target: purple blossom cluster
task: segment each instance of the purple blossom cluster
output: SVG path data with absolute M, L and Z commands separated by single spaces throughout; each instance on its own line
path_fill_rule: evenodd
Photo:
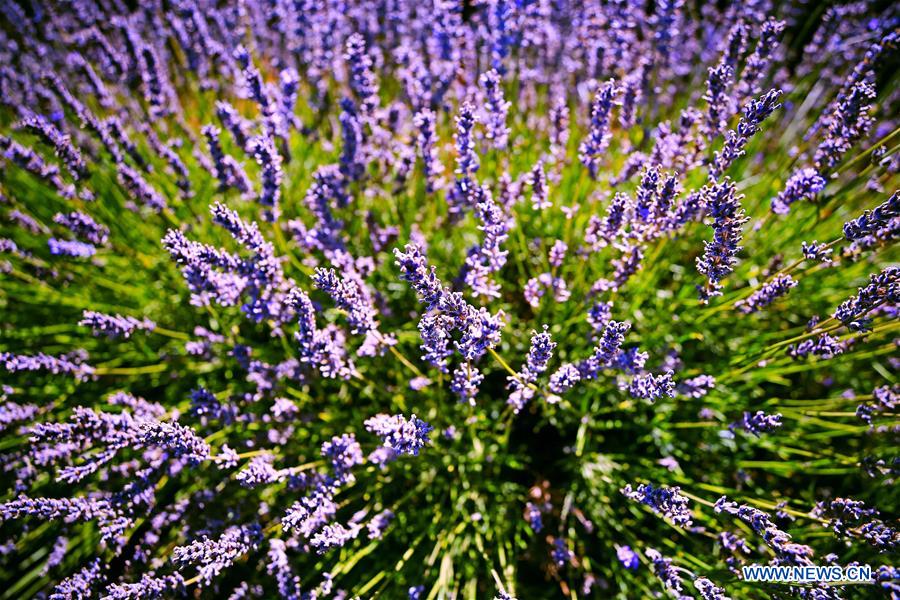
M 756 290 L 747 298 L 737 303 L 737 305 L 741 311 L 748 314 L 756 312 L 769 305 L 779 298 L 787 294 L 792 288 L 796 287 L 797 283 L 790 275 L 785 274 L 781 274 L 774 277 L 769 281 L 765 282 L 760 288 Z
M 707 301 L 712 297 L 721 295 L 721 280 L 733 271 L 737 262 L 736 256 L 741 249 L 740 245 L 743 236 L 742 227 L 748 220 L 741 205 L 742 196 L 737 196 L 734 183 L 728 177 L 721 183 L 711 184 L 705 188 L 705 203 L 709 214 L 712 219 L 713 237 L 712 242 L 704 242 L 704 254 L 697 259 L 697 270 L 708 278 L 705 287 L 698 287 L 701 301 Z
M 105 335 L 111 338 L 123 337 L 127 339 L 136 330 L 151 331 L 155 328 L 155 323 L 146 318 L 142 319 L 138 319 L 130 316 L 124 317 L 120 315 L 109 315 L 93 311 L 86 310 L 83 314 L 83 318 L 79 323 L 79 325 L 90 327 L 97 335 Z
M 11 594 L 51 598 L 278 597 L 293 600 L 362 597 L 582 597 L 650 595 L 653 576 L 670 597 L 721 600 L 745 590 L 740 582 L 711 580 L 763 556 L 771 565 L 878 564 L 874 584 L 900 595 L 895 568 L 883 564 L 900 542 L 887 491 L 900 472 L 890 450 L 896 427 L 900 270 L 892 261 L 900 235 L 895 68 L 900 18 L 888 3 L 854 1 L 820 8 L 808 3 L 565 2 L 496 0 L 367 3 L 318 1 L 26 2 L 0 1 L 0 390 L 0 466 L 5 482 L 0 560 Z M 834 587 L 776 589 L 803 598 L 838 598 Z
M 676 525 L 683 527 L 690 527 L 693 522 L 688 499 L 679 493 L 681 488 L 655 487 L 651 484 L 639 484 L 636 489 L 628 484 L 620 490 L 623 495 L 630 499 L 650 507 L 652 511 L 667 519 Z
M 548 331 L 548 326 L 544 325 L 542 332 L 533 331 L 529 349 L 525 363 L 518 373 L 508 377 L 508 387 L 511 391 L 507 403 L 513 407 L 516 413 L 522 410 L 535 393 L 535 385 L 539 376 L 547 370 L 547 366 L 557 345 L 552 339 Z
M 781 427 L 782 423 L 782 417 L 781 413 L 769 415 L 760 410 L 753 413 L 745 412 L 739 422 L 733 425 L 733 427 L 740 427 L 745 431 L 754 435 L 758 436 L 763 433 L 771 432 Z
M 421 420 L 414 414 L 407 419 L 401 415 L 390 415 L 382 414 L 371 418 L 365 422 L 366 429 L 381 438 L 385 446 L 400 454 L 418 455 L 420 449 L 429 442 L 429 433 L 434 429 L 428 424 Z

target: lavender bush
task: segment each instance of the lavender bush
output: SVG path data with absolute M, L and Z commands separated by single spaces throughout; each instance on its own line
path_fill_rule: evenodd
M 897 86 L 899 10 L 889 2 L 702 3 L 673 0 L 566 3 L 547 0 L 433 2 L 0 0 L 0 582 L 0 598 L 548 599 L 553 598 L 888 598 L 900 595 L 896 568 L 900 301 Z M 758 584 L 741 580 L 744 565 L 872 565 L 874 581 L 856 586 Z

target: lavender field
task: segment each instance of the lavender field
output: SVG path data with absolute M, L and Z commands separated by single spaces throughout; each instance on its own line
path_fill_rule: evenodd
M 201 598 L 315 600 L 838 599 L 899 598 L 900 352 L 900 6 L 889 1 L 483 0 L 0 0 L 0 600 Z M 872 567 L 867 581 L 751 582 L 743 566 Z

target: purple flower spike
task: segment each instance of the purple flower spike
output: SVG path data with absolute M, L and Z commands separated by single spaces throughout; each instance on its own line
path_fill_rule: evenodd
M 822 171 L 829 171 L 835 167 L 852 147 L 868 133 L 873 123 L 873 119 L 869 116 L 870 104 L 876 97 L 874 86 L 866 82 L 857 82 L 837 106 L 833 115 L 825 138 L 815 152 L 814 160 L 816 167 Z
M 217 539 L 204 538 L 193 542 L 188 545 L 175 547 L 172 551 L 172 561 L 179 565 L 195 565 L 202 582 L 207 586 L 211 584 L 213 579 L 233 564 L 236 559 L 258 547 L 262 539 L 262 531 L 259 525 L 254 525 L 240 527 L 234 526 L 229 528 Z
M 267 222 L 277 220 L 279 213 L 278 203 L 280 196 L 280 187 L 283 175 L 281 167 L 282 159 L 277 150 L 273 139 L 269 137 L 258 137 L 251 140 L 247 146 L 261 168 L 262 188 L 258 200 L 260 204 L 266 208 L 265 214 Z
M 81 258 L 89 258 L 95 254 L 96 248 L 90 244 L 74 240 L 61 240 L 54 238 L 47 240 L 51 255 L 76 257 Z
M 794 173 L 785 184 L 784 188 L 772 202 L 772 211 L 777 214 L 787 214 L 790 209 L 790 205 L 800 200 L 810 200 L 825 188 L 826 182 L 814 168 L 804 168 Z
M 372 60 L 367 52 L 365 37 L 358 33 L 354 33 L 347 38 L 344 57 L 348 64 L 350 73 L 350 86 L 362 106 L 364 115 L 371 115 L 379 104 L 378 91 L 378 81 L 372 69 Z
M 508 111 L 511 105 L 504 97 L 501 77 L 495 69 L 481 75 L 479 80 L 484 92 L 486 120 L 486 137 L 491 140 L 495 149 L 500 150 L 506 149 L 510 130 L 506 125 Z
M 871 319 L 865 317 L 872 309 L 885 303 L 895 303 L 900 302 L 900 267 L 889 266 L 880 273 L 871 275 L 869 284 L 859 289 L 857 294 L 840 305 L 834 313 L 834 317 L 853 331 L 868 331 Z
M 382 438 L 384 445 L 401 454 L 418 455 L 419 450 L 429 442 L 429 434 L 433 429 L 429 424 L 421 420 L 414 414 L 407 420 L 402 414 L 392 415 L 380 414 L 366 420 L 364 424 L 367 430 Z
M 746 314 L 754 313 L 769 305 L 779 298 L 787 294 L 791 288 L 796 287 L 797 283 L 790 275 L 785 274 L 781 274 L 764 284 L 750 296 L 735 304 L 739 309 Z
M 687 528 L 691 526 L 692 520 L 688 499 L 680 494 L 680 487 L 655 487 L 650 484 L 641 484 L 634 490 L 629 483 L 620 490 L 623 495 L 630 499 L 646 505 L 654 512 L 667 519 L 676 525 Z
M 611 136 L 610 130 L 612 108 L 620 91 L 614 79 L 610 79 L 599 86 L 592 104 L 590 129 L 587 137 L 579 147 L 579 158 L 589 172 L 592 178 L 596 179 L 602 154 L 607 150 Z
M 140 423 L 141 439 L 142 444 L 157 446 L 172 451 L 175 457 L 184 457 L 190 462 L 196 464 L 207 460 L 210 456 L 210 446 L 192 430 L 174 422 L 170 423 L 148 420 Z
M 617 547 L 617 558 L 626 569 L 631 570 L 635 570 L 639 568 L 640 564 L 640 560 L 638 556 L 628 545 L 624 546 Z
M 866 211 L 860 216 L 844 224 L 843 231 L 845 239 L 852 241 L 857 241 L 873 236 L 887 241 L 900 237 L 900 196 L 900 192 L 894 192 L 890 198 L 871 211 Z
M 130 316 L 126 317 L 119 315 L 108 315 L 93 311 L 85 310 L 83 313 L 83 318 L 79 325 L 91 327 L 97 335 L 103 334 L 111 338 L 123 337 L 128 339 L 135 330 L 152 331 L 155 327 L 155 323 L 147 319 L 140 320 Z
M 91 216 L 81 212 L 74 211 L 67 214 L 62 213 L 58 213 L 53 217 L 54 222 L 63 226 L 70 230 L 76 237 L 80 238 L 86 242 L 98 246 L 103 246 L 107 244 L 109 233 L 109 228 L 104 225 L 97 223 Z
M 773 89 L 765 94 L 748 102 L 744 109 L 743 115 L 738 124 L 737 129 L 726 131 L 726 140 L 721 150 L 715 153 L 713 161 L 709 169 L 709 175 L 712 180 L 719 180 L 725 172 L 737 158 L 745 154 L 745 149 L 751 138 L 761 130 L 760 124 L 778 108 L 782 105 L 778 102 L 783 92 L 778 89 Z
M 704 254 L 697 259 L 697 267 L 699 272 L 707 276 L 707 284 L 701 291 L 701 300 L 707 300 L 712 296 L 721 295 L 719 282 L 732 272 L 737 261 L 736 256 L 741 249 L 742 227 L 748 220 L 741 206 L 740 202 L 743 196 L 736 196 L 734 183 L 727 177 L 723 182 L 709 185 L 703 189 L 709 213 L 714 220 L 712 226 L 714 234 L 712 242 L 704 242 L 705 247 Z
M 417 143 L 423 162 L 423 166 L 426 183 L 426 192 L 431 193 L 442 187 L 443 182 L 440 178 L 444 168 L 437 154 L 437 145 L 439 141 L 436 131 L 436 114 L 427 107 L 414 115 L 414 124 L 417 130 Z
M 771 432 L 781 427 L 782 414 L 767 415 L 762 410 L 755 413 L 744 412 L 743 416 L 740 422 L 735 425 L 758 437 L 762 433 Z

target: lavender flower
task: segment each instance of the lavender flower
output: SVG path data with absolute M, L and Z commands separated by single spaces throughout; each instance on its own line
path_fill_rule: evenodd
M 137 600 L 161 598 L 183 588 L 184 580 L 180 574 L 176 573 L 160 577 L 149 574 L 144 574 L 137 583 L 119 583 L 110 585 L 106 590 L 103 600 Z
M 536 505 L 528 501 L 525 508 L 525 515 L 530 527 L 535 533 L 539 533 L 543 528 L 541 509 Z
M 621 106 L 619 113 L 619 123 L 624 129 L 628 129 L 634 126 L 637 122 L 637 110 L 639 106 L 644 98 L 644 91 L 648 84 L 648 79 L 650 71 L 650 61 L 642 59 L 636 70 L 625 76 L 623 80 L 623 84 Z
M 648 548 L 645 553 L 651 562 L 653 573 L 663 584 L 665 588 L 673 592 L 678 600 L 689 600 L 691 596 L 683 595 L 683 582 L 677 569 L 673 567 L 671 559 L 663 557 L 659 552 L 652 548 Z
M 421 600 L 421 594 L 424 593 L 425 587 L 426 586 L 420 585 L 416 586 L 411 586 L 408 590 L 408 600 Z
M 777 214 L 787 214 L 790 209 L 790 205 L 798 201 L 811 199 L 825 188 L 826 181 L 814 168 L 805 168 L 794 172 L 785 184 L 784 189 L 772 200 L 771 207 L 773 212 Z
M 640 564 L 640 560 L 638 556 L 628 545 L 624 546 L 619 546 L 616 550 L 618 559 L 625 568 L 629 570 L 635 570 L 639 568 Z
M 287 529 L 296 531 L 303 536 L 308 538 L 327 524 L 334 516 L 337 511 L 337 506 L 333 500 L 333 496 L 336 490 L 331 487 L 323 485 L 316 485 L 312 491 L 299 501 L 295 502 L 288 510 L 282 519 L 282 523 Z
M 310 538 L 310 545 L 315 549 L 318 554 L 322 554 L 331 549 L 341 547 L 351 540 L 356 538 L 360 530 L 359 526 L 355 525 L 349 528 L 337 523 L 327 524 Z
M 595 374 L 600 369 L 611 366 L 617 357 L 626 336 L 632 325 L 628 322 L 618 322 L 610 319 L 606 324 L 600 338 L 599 342 L 595 348 L 590 359 L 590 372 Z
M 552 126 L 551 135 L 551 143 L 550 152 L 558 161 L 563 158 L 567 148 L 570 134 L 569 121 L 569 108 L 564 99 L 557 99 L 550 108 L 549 119 Z
M 382 539 L 385 531 L 396 516 L 394 514 L 391 510 L 385 509 L 374 516 L 366 525 L 369 539 Z
M 232 105 L 224 101 L 216 101 L 216 113 L 217 117 L 222 124 L 232 135 L 235 141 L 240 148 L 246 148 L 250 137 L 249 132 L 250 126 Z M 203 127 L 201 132 L 207 135 Z
M 569 390 L 581 380 L 581 374 L 578 368 L 574 365 L 570 363 L 565 363 L 558 370 L 551 375 L 549 386 L 550 390 L 556 394 L 562 394 Z
M 742 196 L 736 196 L 734 183 L 727 177 L 722 183 L 717 183 L 704 187 L 704 193 L 709 213 L 714 220 L 712 226 L 714 233 L 712 242 L 704 242 L 705 249 L 703 255 L 697 259 L 697 267 L 699 272 L 707 276 L 707 284 L 700 291 L 701 300 L 708 300 L 711 296 L 721 295 L 719 281 L 732 272 L 737 261 L 736 256 L 741 249 L 739 245 L 742 238 L 742 225 L 748 221 L 740 204 Z
M 128 191 L 132 198 L 142 205 L 156 212 L 161 212 L 167 208 L 167 202 L 139 173 L 127 165 L 119 163 L 117 166 L 118 179 L 123 186 Z
M 87 168 L 80 151 L 72 142 L 71 138 L 42 116 L 38 115 L 31 115 L 19 122 L 18 127 L 29 130 L 39 136 L 54 148 L 56 155 L 60 157 L 68 170 L 76 180 L 83 178 L 87 175 Z
M 456 131 L 454 138 L 457 153 L 455 174 L 456 178 L 455 183 L 447 198 L 452 214 L 459 214 L 465 206 L 470 203 L 469 197 L 475 184 L 473 177 L 479 166 L 479 160 L 475 150 L 473 131 L 476 120 L 474 107 L 470 102 L 465 102 L 460 106 L 458 115 L 456 119 Z
M 105 566 L 97 557 L 54 587 L 49 596 L 50 600 L 86 600 L 94 591 L 96 586 L 100 585 L 105 580 L 106 576 L 104 572 Z
M 32 516 L 48 520 L 62 519 L 66 522 L 87 521 L 97 520 L 100 526 L 102 539 L 108 543 L 112 543 L 132 525 L 131 520 L 118 513 L 108 500 L 81 497 L 67 498 L 30 498 L 23 495 L 0 505 L 0 519 L 7 520 Z
M 761 411 L 757 411 L 754 413 L 744 412 L 742 419 L 732 427 L 740 427 L 745 431 L 758 437 L 763 433 L 767 433 L 775 430 L 781 427 L 781 423 L 782 415 L 779 413 L 768 415 Z
M 462 363 L 453 371 L 449 389 L 459 397 L 460 402 L 469 404 L 474 406 L 478 388 L 484 377 L 478 368 L 468 363 Z
M 571 562 L 574 557 L 574 553 L 569 548 L 566 540 L 559 538 L 555 538 L 553 543 L 554 545 L 552 553 L 552 559 L 557 566 L 562 567 Z
M 893 386 L 882 386 L 874 389 L 872 394 L 875 402 L 869 403 L 863 403 L 857 406 L 856 414 L 859 418 L 872 427 L 874 416 L 894 413 L 900 400 L 900 385 Z
M 6 136 L 0 135 L 0 149 L 3 153 L 3 157 L 14 164 L 31 173 L 54 188 L 65 198 L 75 198 L 75 187 L 65 183 L 62 179 L 58 168 L 54 165 L 49 164 L 31 148 L 22 145 Z
M 349 473 L 352 468 L 363 463 L 363 457 L 361 448 L 355 437 L 351 434 L 343 434 L 340 436 L 335 436 L 323 444 L 321 450 L 322 457 L 328 458 L 335 473 L 340 481 L 350 481 Z
M 351 88 L 361 103 L 364 115 L 370 115 L 377 107 L 379 103 L 378 92 L 378 81 L 372 69 L 372 61 L 367 52 L 365 39 L 358 33 L 354 33 L 347 38 L 344 57 L 348 64 L 350 73 L 349 83 Z
M 209 124 L 201 128 L 201 132 L 207 140 L 207 145 L 213 161 L 214 173 L 220 185 L 220 190 L 231 188 L 237 189 L 241 194 L 248 195 L 252 189 L 249 179 L 241 166 L 233 157 L 225 154 L 221 147 L 219 136 L 219 129 Z
M 805 259 L 811 261 L 823 263 L 827 263 L 831 262 L 831 256 L 833 249 L 824 244 L 814 241 L 810 243 L 803 241 L 801 245 L 802 252 Z
M 548 326 L 544 325 L 542 333 L 532 332 L 531 344 L 524 367 L 515 375 L 508 377 L 508 388 L 512 390 L 507 402 L 514 407 L 514 411 L 518 413 L 533 395 L 531 387 L 536 382 L 539 375 L 546 371 L 547 365 L 557 344 L 553 342 L 548 330 Z
M 857 294 L 841 304 L 834 313 L 834 317 L 853 331 L 864 331 L 868 329 L 870 320 L 864 316 L 876 307 L 886 302 L 893 303 L 900 301 L 900 267 L 887 267 L 881 273 L 871 275 L 869 285 L 858 289 Z
M 79 325 L 91 327 L 96 335 L 103 334 L 110 338 L 125 337 L 127 340 L 135 330 L 151 331 L 156 327 L 155 323 L 146 318 L 140 320 L 130 316 L 126 317 L 119 315 L 108 315 L 93 311 L 85 310 L 83 313 L 83 318 L 79 323 Z
M 420 325 L 424 342 L 427 331 L 429 340 L 426 345 L 430 348 L 436 348 L 440 355 L 449 342 L 450 332 L 455 329 L 462 331 L 462 336 L 454 345 L 463 358 L 470 361 L 478 358 L 499 342 L 503 321 L 502 311 L 492 316 L 485 308 L 477 309 L 465 302 L 461 294 L 444 289 L 439 279 L 435 276 L 433 267 L 429 270 L 426 260 L 417 246 L 408 243 L 405 253 L 398 249 L 394 249 L 395 261 L 400 268 L 402 278 L 410 283 L 422 302 L 427 306 L 426 310 L 440 309 L 441 313 L 440 318 L 431 318 L 426 325 L 424 317 Z
M 845 240 L 856 241 L 871 236 L 882 237 L 891 240 L 890 236 L 880 235 L 884 231 L 890 231 L 893 237 L 900 235 L 900 228 L 896 224 L 900 217 L 900 192 L 894 192 L 890 198 L 871 211 L 866 211 L 860 216 L 845 223 L 843 229 Z
M 196 464 L 208 459 L 211 451 L 208 443 L 198 436 L 190 429 L 175 422 L 169 423 L 148 420 L 140 423 L 141 437 L 141 443 L 160 447 L 172 452 L 175 457 L 184 457 L 190 462 Z
M 55 223 L 59 224 L 68 229 L 77 237 L 88 243 L 99 246 L 107 245 L 109 230 L 105 225 L 99 224 L 89 215 L 78 211 L 74 211 L 67 214 L 61 213 L 57 213 L 53 219 Z
M 847 95 L 839 102 L 830 121 L 826 137 L 819 145 L 814 156 L 814 161 L 817 168 L 823 171 L 830 171 L 839 163 L 843 156 L 853 145 L 867 134 L 873 122 L 868 113 L 870 109 L 869 103 L 875 98 L 875 89 L 871 84 L 862 81 L 854 84 Z
M 531 186 L 532 190 L 531 202 L 533 210 L 543 210 L 552 206 L 548 198 L 548 194 L 547 183 L 542 161 L 538 161 L 526 177 L 525 183 Z
M 695 377 L 684 380 L 676 386 L 678 393 L 693 398 L 699 398 L 703 397 L 715 388 L 716 382 L 714 377 L 707 375 L 700 375 Z
M 282 134 L 281 116 L 274 101 L 271 96 L 259 70 L 253 65 L 248 50 L 242 46 L 238 46 L 234 52 L 234 56 L 241 68 L 246 90 L 249 95 L 259 106 L 267 136 L 275 140 Z
M 439 142 L 436 131 L 436 114 L 429 109 L 424 108 L 414 116 L 414 124 L 417 130 L 417 144 L 421 154 L 426 184 L 426 192 L 432 193 L 441 187 L 442 183 L 440 177 L 444 168 L 437 154 L 436 144 Z
M 509 129 L 506 124 L 508 110 L 511 105 L 504 97 L 501 78 L 497 70 L 493 69 L 481 75 L 479 81 L 484 91 L 486 120 L 486 138 L 491 140 L 495 149 L 500 150 L 506 149 L 508 141 Z
M 94 371 L 92 367 L 84 363 L 80 354 L 61 355 L 57 357 L 41 353 L 34 355 L 18 355 L 7 352 L 0 352 L 0 366 L 10 373 L 33 371 L 47 371 L 53 374 L 64 374 L 73 375 L 76 379 L 83 380 L 91 376 Z
M 787 354 L 795 359 L 803 359 L 810 355 L 814 356 L 821 359 L 827 360 L 843 353 L 844 347 L 840 340 L 826 333 L 822 333 L 814 339 L 808 339 L 803 341 L 796 345 L 792 344 L 787 347 Z
M 612 302 L 597 302 L 588 311 L 586 319 L 594 331 L 603 331 L 611 318 L 612 312 Z
M 429 442 L 429 434 L 433 429 L 430 425 L 420 420 L 414 413 L 408 420 L 402 415 L 392 415 L 380 414 L 366 420 L 364 424 L 367 430 L 382 438 L 384 445 L 401 454 L 418 455 L 419 449 Z
M 769 18 L 761 27 L 758 41 L 755 50 L 747 60 L 738 87 L 738 94 L 745 98 L 757 94 L 759 90 L 759 81 L 764 73 L 777 46 L 779 36 L 785 28 L 785 22 Z
M 17 422 L 30 421 L 38 414 L 39 410 L 38 406 L 31 404 L 19 404 L 12 402 L 4 402 L 0 407 L 0 431 L 4 430 L 10 425 Z M 0 395 L 0 400 L 5 400 L 7 395 Z
M 348 320 L 351 326 L 351 333 L 356 334 L 368 332 L 377 328 L 377 323 L 375 319 L 376 311 L 370 305 L 356 282 L 348 278 L 339 278 L 335 270 L 318 268 L 313 277 L 316 286 L 324 291 L 330 296 L 337 306 L 348 313 Z
M 13 209 L 7 213 L 6 217 L 12 222 L 16 223 L 24 229 L 34 234 L 49 234 L 50 230 L 31 216 L 17 209 Z
M 680 487 L 655 487 L 651 484 L 641 484 L 634 490 L 629 483 L 620 490 L 627 498 L 646 505 L 655 513 L 667 519 L 675 525 L 687 528 L 691 526 L 692 520 L 688 499 L 680 494 Z
M 175 547 L 172 551 L 172 561 L 179 565 L 196 565 L 201 580 L 206 586 L 211 585 L 212 579 L 216 577 L 224 570 L 230 567 L 236 559 L 258 547 L 262 539 L 262 531 L 259 525 L 253 524 L 248 526 L 230 527 L 218 538 L 214 540 L 204 536 L 201 540 L 196 540 L 185 546 Z
M 786 295 L 792 287 L 796 287 L 797 283 L 790 275 L 784 274 L 780 274 L 764 284 L 746 299 L 739 301 L 736 305 L 743 313 L 748 314 L 756 312 L 770 304 L 780 297 Z
M 57 255 L 84 258 L 89 258 L 95 254 L 96 248 L 90 244 L 74 240 L 60 240 L 55 238 L 51 238 L 47 241 L 51 255 Z
M 366 165 L 363 155 L 363 133 L 362 124 L 354 104 L 350 99 L 346 98 L 341 101 L 342 112 L 339 117 L 341 126 L 342 150 L 340 161 L 340 171 L 349 181 L 358 181 L 365 175 Z
M 508 219 L 497 204 L 492 199 L 488 191 L 483 188 L 480 201 L 476 205 L 476 212 L 481 223 L 478 228 L 484 233 L 484 240 L 482 244 L 472 249 L 466 259 L 466 267 L 464 278 L 466 282 L 476 294 L 491 297 L 500 297 L 499 286 L 490 279 L 490 274 L 498 272 L 505 265 L 508 252 L 501 249 L 501 245 L 505 242 L 508 236 Z
M 548 259 L 551 267 L 558 268 L 563 264 L 568 247 L 566 243 L 560 240 L 556 240 L 550 250 Z
M 707 578 L 699 577 L 694 581 L 694 585 L 703 600 L 731 600 L 725 593 L 725 590 L 717 586 Z
M 267 572 L 275 577 L 279 594 L 283 598 L 302 598 L 303 593 L 300 587 L 300 579 L 292 570 L 289 559 L 286 552 L 286 546 L 285 541 L 277 538 L 269 538 L 269 550 L 267 554 L 268 561 L 266 567 Z
M 281 167 L 282 159 L 277 150 L 273 139 L 269 137 L 258 137 L 251 139 L 248 143 L 248 148 L 255 158 L 261 169 L 262 187 L 258 200 L 260 204 L 266 208 L 265 215 L 267 221 L 276 221 L 279 214 L 278 202 L 280 197 L 280 186 L 283 175 Z
M 730 66 L 721 64 L 713 68 L 708 68 L 709 75 L 707 79 L 707 90 L 703 98 L 707 102 L 706 127 L 706 135 L 711 139 L 718 135 L 726 126 L 731 115 L 731 99 L 728 94 L 728 90 L 733 80 L 734 69 Z
M 630 198 L 626 195 L 621 193 L 616 193 L 607 208 L 606 216 L 602 220 L 592 216 L 585 235 L 585 242 L 595 249 L 603 246 L 612 244 L 621 231 L 627 212 L 632 206 Z
M 777 89 L 773 89 L 760 97 L 748 102 L 736 129 L 727 131 L 725 143 L 721 150 L 716 152 L 709 170 L 711 180 L 719 180 L 724 173 L 737 158 L 745 154 L 745 148 L 752 136 L 761 130 L 760 124 L 782 105 L 778 102 L 783 92 Z
M 629 392 L 632 397 L 650 400 L 652 402 L 662 397 L 675 397 L 675 385 L 673 379 L 673 371 L 670 370 L 659 376 L 648 373 L 639 375 L 634 378 L 629 385 Z
M 620 90 L 613 78 L 598 87 L 591 109 L 591 123 L 588 135 L 579 147 L 579 158 L 586 168 L 587 167 L 592 178 L 596 179 L 599 168 L 599 159 L 608 147 L 611 136 L 609 129 L 611 121 L 611 111 Z
M 751 527 L 754 532 L 761 536 L 765 542 L 776 554 L 778 558 L 783 564 L 807 566 L 811 564 L 812 548 L 792 542 L 791 536 L 778 528 L 772 521 L 768 514 L 752 507 L 729 501 L 726 496 L 722 496 L 716 503 L 714 509 L 716 513 L 724 512 L 735 516 Z
M 269 455 L 261 455 L 252 458 L 247 466 L 236 474 L 235 478 L 242 487 L 251 488 L 272 483 L 280 479 L 281 475 L 272 465 L 273 456 Z

